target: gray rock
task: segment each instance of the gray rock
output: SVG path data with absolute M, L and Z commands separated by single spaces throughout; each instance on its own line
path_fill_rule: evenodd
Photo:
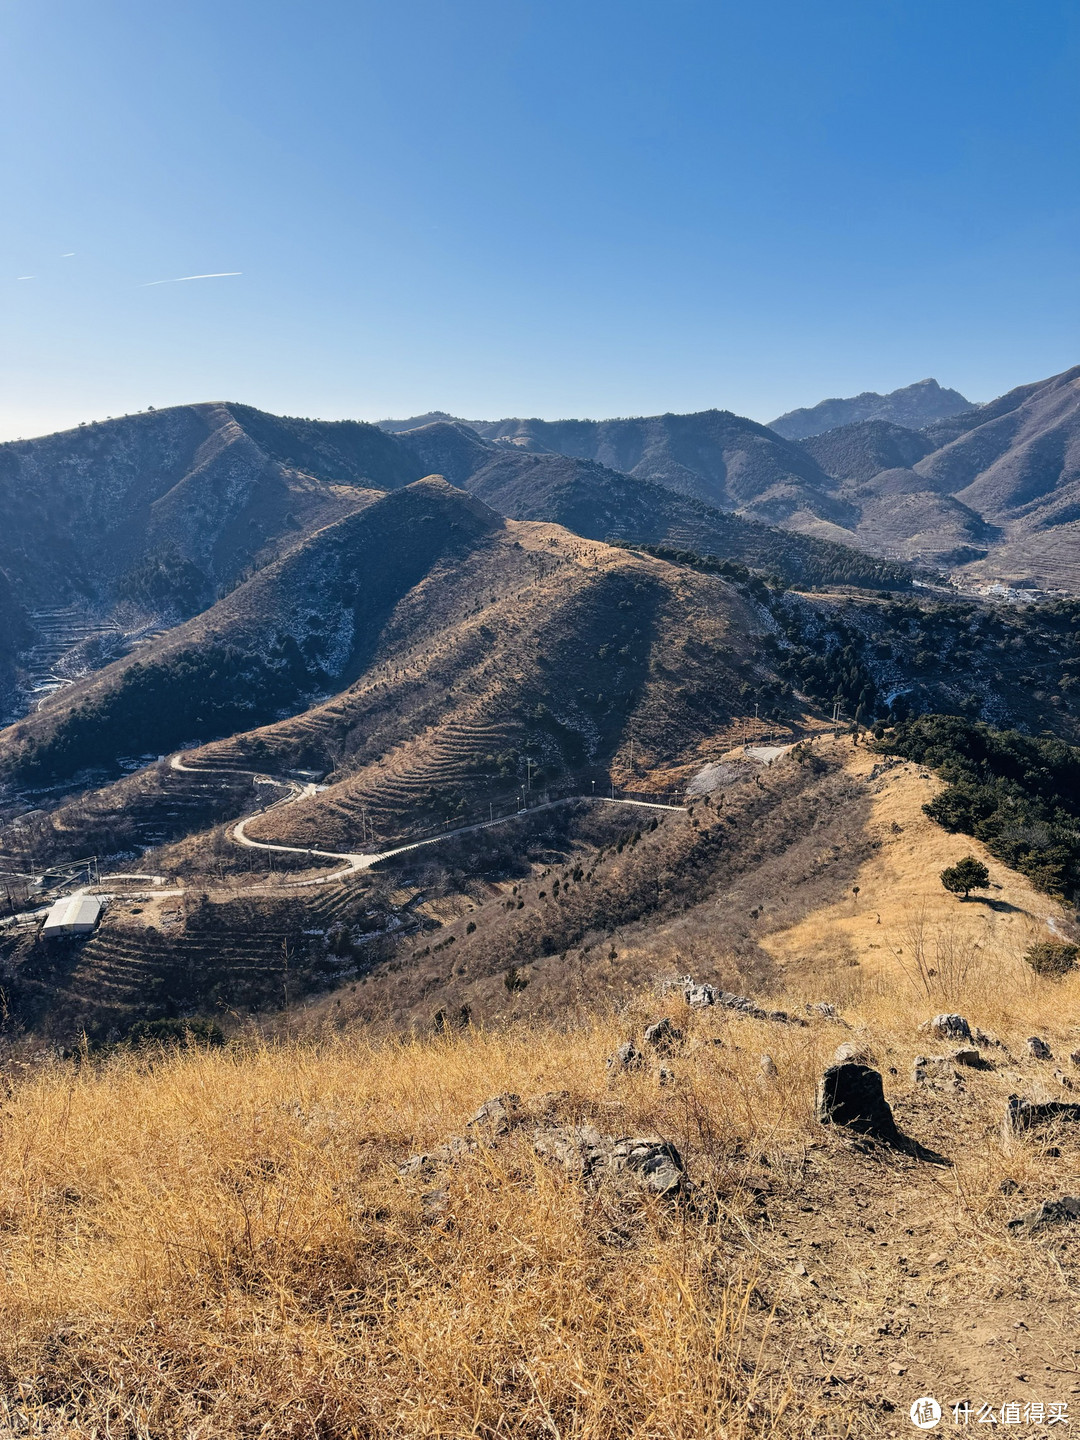
M 915 1058 L 913 1069 L 913 1084 L 920 1085 L 955 1089 L 960 1087 L 960 1079 L 949 1056 L 926 1056 L 920 1055 Z
M 660 1086 L 669 1086 L 675 1084 L 675 1074 L 671 1069 L 665 1066 L 661 1066 L 657 1072 L 657 1081 Z
M 771 1080 L 777 1078 L 779 1072 L 773 1058 L 767 1053 L 763 1053 L 760 1057 L 759 1066 L 762 1076 Z
M 476 1142 L 459 1137 L 454 1137 L 448 1142 L 432 1151 L 413 1155 L 399 1167 L 399 1173 L 405 1178 L 418 1178 L 432 1175 L 441 1168 L 453 1163 L 476 1148 Z
M 1066 1196 L 1058 1199 L 1046 1200 L 1035 1209 L 1007 1222 L 1007 1227 L 1010 1232 L 1020 1234 L 1030 1234 L 1048 1226 L 1060 1223 L 1080 1221 L 1080 1198 Z
M 829 1002 L 809 1002 L 805 1007 L 808 1013 L 815 1014 L 827 1019 L 834 1020 L 839 1020 L 839 1014 L 836 1006 Z
M 670 1055 L 683 1041 L 683 1033 L 670 1018 L 665 1017 L 649 1025 L 644 1031 L 644 1042 L 663 1055 Z
M 684 993 L 686 1002 L 691 1008 L 704 1008 L 714 1004 L 717 992 L 714 987 L 708 984 L 697 985 L 691 984 L 686 989 Z
M 604 1135 L 594 1125 L 566 1126 L 540 1132 L 533 1143 L 538 1154 L 562 1166 L 592 1188 L 605 1181 L 621 1186 L 645 1189 L 658 1195 L 673 1196 L 683 1192 L 686 1184 L 685 1169 L 677 1150 L 667 1142 L 655 1136 L 618 1138 Z
M 623 1073 L 643 1068 L 645 1062 L 642 1054 L 631 1041 L 626 1041 L 606 1058 L 606 1067 L 611 1074 Z
M 951 1052 L 951 1059 L 956 1064 L 975 1069 L 988 1069 L 993 1067 L 983 1058 L 978 1049 L 971 1047 L 959 1047 Z
M 1032 1057 L 1041 1060 L 1048 1060 L 1053 1058 L 1051 1047 L 1040 1037 L 1031 1035 L 1026 1042 L 1027 1048 Z
M 1080 1067 L 1080 1048 L 1070 1053 L 1069 1059 L 1072 1064 L 1077 1067 Z
M 1006 1134 L 1023 1132 L 1035 1126 L 1055 1121 L 1080 1122 L 1080 1103 L 1053 1100 L 1039 1101 L 1023 1098 L 1013 1093 L 1009 1098 L 1003 1125 Z
M 610 1163 L 615 1172 L 628 1171 L 642 1187 L 660 1196 L 671 1196 L 681 1192 L 685 1186 L 685 1171 L 681 1157 L 673 1145 L 656 1137 L 619 1139 L 615 1144 Z
M 696 985 L 689 981 L 683 989 L 684 998 L 691 1008 L 701 1008 L 717 1005 L 750 1018 L 771 1020 L 775 1022 L 807 1026 L 809 1022 L 799 1016 L 793 1016 L 784 1011 L 776 1010 L 771 1011 L 759 1006 L 750 998 L 722 990 L 709 984 Z
M 968 1021 L 962 1016 L 956 1014 L 942 1013 L 920 1026 L 920 1031 L 927 1032 L 939 1039 L 972 1040 L 972 1032 Z
M 507 1093 L 490 1099 L 484 1103 L 467 1123 L 467 1128 L 474 1128 L 495 1136 L 506 1134 L 521 1118 L 521 1105 L 519 1096 Z

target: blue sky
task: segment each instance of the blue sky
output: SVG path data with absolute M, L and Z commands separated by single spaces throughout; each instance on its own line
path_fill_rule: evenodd
M 1079 362 L 1080 6 L 1064 0 L 458 0 L 191 0 L 169 6 L 130 0 L 0 0 L 0 438 L 36 434 L 96 417 L 204 399 L 237 399 L 282 413 L 371 419 L 441 408 L 469 417 L 639 414 L 722 406 L 761 420 L 830 395 L 889 389 L 932 374 L 979 400 Z M 155 286 L 149 282 L 234 270 L 241 274 Z

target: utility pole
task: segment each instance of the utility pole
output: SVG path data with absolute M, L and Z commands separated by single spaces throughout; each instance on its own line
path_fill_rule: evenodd
M 493 802 L 489 802 L 489 821 L 493 821 Z

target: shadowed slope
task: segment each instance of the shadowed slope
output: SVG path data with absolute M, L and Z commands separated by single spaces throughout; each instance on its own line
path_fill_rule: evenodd
M 57 694 L 36 713 L 0 736 L 0 753 L 9 771 L 37 778 L 63 777 L 89 765 L 112 766 L 118 754 L 167 751 L 193 735 L 231 732 L 288 710 L 302 709 L 316 692 L 338 686 L 363 669 L 379 642 L 379 632 L 398 602 L 440 562 L 453 560 L 484 541 L 500 525 L 497 517 L 479 502 L 434 477 L 372 501 L 364 509 L 313 534 L 282 560 L 273 562 L 201 616 L 174 629 L 142 651 Z

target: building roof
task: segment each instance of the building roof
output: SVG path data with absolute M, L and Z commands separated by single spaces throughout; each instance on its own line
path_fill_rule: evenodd
M 42 933 L 75 929 L 92 929 L 96 924 L 100 916 L 102 907 L 99 900 L 90 896 L 68 896 L 57 900 L 48 911 Z

